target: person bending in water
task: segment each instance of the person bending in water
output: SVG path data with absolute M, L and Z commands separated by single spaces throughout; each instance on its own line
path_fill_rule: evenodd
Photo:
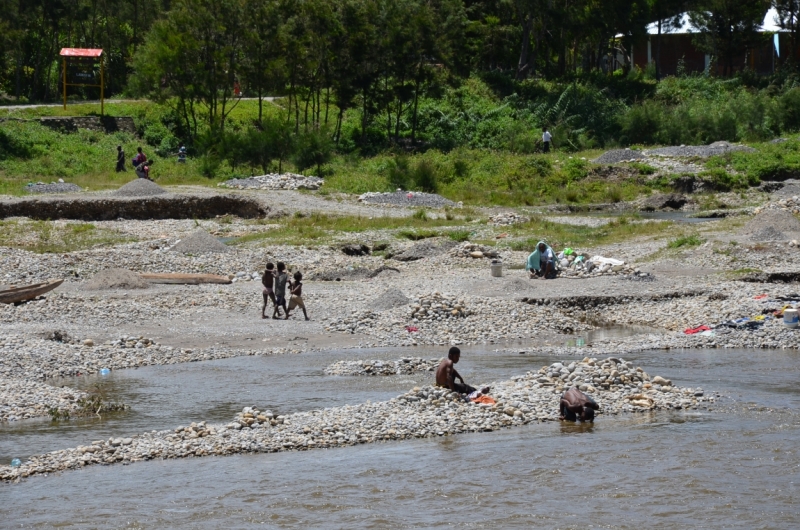
M 454 346 L 450 348 L 447 359 L 442 360 L 436 372 L 436 386 L 447 388 L 453 391 L 462 394 L 470 394 L 476 391 L 476 389 L 466 384 L 461 376 L 456 370 L 454 365 L 460 360 L 460 349 Z M 481 389 L 481 394 L 487 394 L 491 390 L 488 386 Z M 459 379 L 462 383 L 456 383 L 455 379 Z
M 600 408 L 594 400 L 573 386 L 563 394 L 560 401 L 560 420 L 574 421 L 578 420 L 588 422 L 593 422 L 595 411 Z

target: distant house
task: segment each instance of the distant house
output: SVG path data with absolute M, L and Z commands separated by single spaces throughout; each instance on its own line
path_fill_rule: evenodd
M 675 75 L 682 60 L 685 73 L 705 72 L 711 65 L 712 57 L 695 48 L 694 37 L 701 32 L 690 23 L 688 12 L 680 15 L 678 27 L 668 27 L 662 23 L 661 35 L 659 36 L 656 22 L 647 26 L 648 38 L 646 46 L 633 47 L 632 60 L 634 65 L 643 69 L 650 63 L 655 61 L 660 43 L 660 67 L 661 75 Z M 789 52 L 799 59 L 798 50 L 791 50 L 789 34 L 776 25 L 777 13 L 773 7 L 767 13 L 762 24 L 761 33 L 774 35 L 772 39 L 765 39 L 764 44 L 751 50 L 734 61 L 735 70 L 746 68 L 760 74 L 771 74 Z M 716 64 L 716 73 L 722 73 L 722 65 Z

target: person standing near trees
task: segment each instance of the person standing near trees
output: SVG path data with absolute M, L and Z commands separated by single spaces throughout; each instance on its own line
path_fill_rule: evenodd
M 550 153 L 550 148 L 552 141 L 552 136 L 546 125 L 543 129 L 542 139 L 543 149 L 543 153 Z M 555 147 L 554 145 L 553 143 L 553 147 Z

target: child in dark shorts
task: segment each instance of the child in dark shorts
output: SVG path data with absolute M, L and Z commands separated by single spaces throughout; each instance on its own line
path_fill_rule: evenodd
M 262 292 L 263 297 L 262 314 L 262 320 L 267 318 L 265 311 L 270 300 L 274 306 L 278 304 L 274 292 L 275 277 L 276 277 L 274 264 L 270 262 L 271 263 L 267 263 L 266 268 L 262 277 L 262 283 L 263 287 Z

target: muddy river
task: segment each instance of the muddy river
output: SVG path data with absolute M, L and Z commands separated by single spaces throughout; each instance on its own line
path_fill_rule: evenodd
M 800 480 L 800 353 L 792 351 L 695 350 L 646 352 L 630 357 L 651 373 L 671 378 L 676 385 L 698 387 L 725 395 L 709 410 L 601 417 L 592 425 L 547 423 L 494 432 L 302 452 L 182 459 L 90 468 L 0 485 L 0 527 L 132 528 L 311 527 L 351 528 L 514 527 L 574 528 L 706 527 L 711 528 L 799 528 Z M 62 422 L 28 421 L 0 427 L 0 456 L 2 460 L 153 429 L 172 428 L 195 420 L 228 421 L 242 406 L 257 405 L 282 413 L 393 397 L 413 385 L 431 380 L 429 374 L 380 378 L 336 378 L 323 375 L 326 364 L 341 358 L 394 359 L 404 355 L 438 357 L 437 352 L 404 349 L 244 358 L 115 372 L 104 378 L 78 378 L 60 383 L 101 388 L 107 397 L 131 404 L 132 410 L 100 419 Z M 491 382 L 543 366 L 554 359 L 465 348 L 459 370 L 469 382 Z M 577 348 L 576 359 L 592 349 Z

